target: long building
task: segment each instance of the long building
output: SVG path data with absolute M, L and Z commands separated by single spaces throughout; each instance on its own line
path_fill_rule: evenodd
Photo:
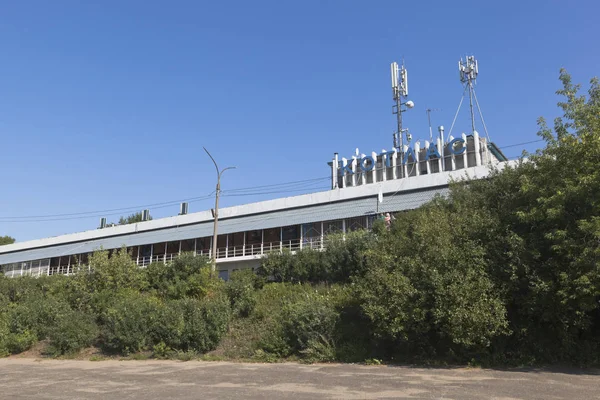
M 426 143 L 421 149 L 418 143 L 412 147 L 404 146 L 402 153 L 396 150 L 365 154 L 339 159 L 337 152 L 329 164 L 331 171 L 331 190 L 219 209 L 219 226 L 217 244 L 217 267 L 222 278 L 227 279 L 232 270 L 258 267 L 262 255 L 284 249 L 322 248 L 325 236 L 332 232 L 346 232 L 358 229 L 370 229 L 375 218 L 382 213 L 396 213 L 416 208 L 431 200 L 437 195 L 446 196 L 451 180 L 485 178 L 492 168 L 502 168 L 508 161 L 495 145 L 478 136 L 476 132 L 472 135 L 449 140 L 440 153 L 441 143 Z M 200 212 L 105 228 L 0 246 L 0 270 L 7 276 L 70 274 L 80 265 L 87 265 L 90 254 L 101 249 L 112 251 L 126 246 L 137 264 L 142 267 L 154 262 L 167 263 L 184 252 L 210 256 L 212 247 L 213 217 L 211 210 Z

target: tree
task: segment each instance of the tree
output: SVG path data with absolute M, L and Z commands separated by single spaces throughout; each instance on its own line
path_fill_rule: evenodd
M 597 355 L 600 348 L 600 271 L 598 267 L 600 259 L 600 172 L 598 168 L 600 157 L 600 86 L 596 78 L 592 79 L 588 96 L 578 94 L 581 86 L 572 84 L 570 75 L 562 69 L 559 76 L 563 87 L 556 93 L 564 98 L 559 104 L 564 116 L 554 119 L 554 130 L 550 129 L 543 118 L 539 119 L 539 134 L 546 142 L 546 146 L 511 168 L 492 174 L 491 178 L 453 187 L 451 197 L 452 212 L 468 216 L 471 222 L 465 226 L 468 236 L 484 244 L 485 258 L 488 262 L 488 271 L 506 306 L 511 336 L 495 343 L 496 352 L 503 353 L 511 352 L 518 357 L 547 362 L 563 361 L 580 362 L 597 362 Z
M 15 239 L 9 236 L 1 236 L 0 239 L 0 246 L 5 245 L 11 244 L 15 242 Z
M 137 212 L 135 213 L 130 215 L 126 217 L 120 217 L 119 222 L 118 220 L 118 225 L 124 225 L 136 223 L 141 222 L 143 221 L 142 216 L 143 216 L 142 212 Z M 152 216 L 151 218 L 150 214 L 148 220 L 152 220 Z

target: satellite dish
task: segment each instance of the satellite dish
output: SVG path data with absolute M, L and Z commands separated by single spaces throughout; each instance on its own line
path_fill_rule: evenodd
M 414 106 L 414 102 L 409 100 L 410 101 L 408 101 L 405 103 L 407 107 L 407 108 L 412 109 Z

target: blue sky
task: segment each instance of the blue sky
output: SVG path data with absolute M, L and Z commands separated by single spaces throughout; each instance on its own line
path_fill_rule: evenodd
M 215 169 L 201 148 L 206 145 L 222 167 L 233 165 L 238 168 L 224 174 L 223 190 L 274 184 L 329 176 L 327 164 L 335 151 L 350 157 L 357 146 L 364 153 L 390 148 L 394 124 L 388 64 L 404 59 L 409 73 L 409 96 L 417 105 L 404 116 L 414 138 L 428 138 L 426 107 L 442 109 L 432 113 L 432 124 L 450 126 L 462 93 L 456 61 L 468 53 L 476 56 L 480 65 L 477 93 L 491 138 L 501 146 L 536 140 L 536 119 L 543 115 L 550 120 L 557 115 L 558 70 L 564 66 L 583 85 L 600 72 L 600 53 L 596 50 L 598 3 L 594 1 L 445 2 L 353 1 L 115 1 L 87 2 L 65 1 L 3 1 L 0 22 L 0 123 L 2 178 L 0 217 L 51 215 L 131 207 L 207 195 L 215 188 Z M 98 216 L 42 222 L 10 222 L 0 218 L 0 235 L 8 234 L 20 241 L 97 228 Z M 222 197 L 223 207 L 283 196 L 287 193 L 268 193 L 260 195 Z M 468 111 L 463 107 L 454 131 L 469 131 Z M 177 215 L 178 205 L 150 210 L 154 217 Z M 190 203 L 190 212 L 210 209 L 212 199 Z M 315 181 L 314 186 L 300 186 L 305 192 L 327 187 L 327 181 Z M 507 156 L 517 156 L 527 146 L 506 148 Z M 106 212 L 109 221 L 119 217 Z

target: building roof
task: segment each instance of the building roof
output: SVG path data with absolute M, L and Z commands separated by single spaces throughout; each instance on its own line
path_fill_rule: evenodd
M 395 212 L 416 208 L 429 201 L 436 195 L 446 195 L 448 191 L 448 184 L 453 179 L 486 177 L 489 173 L 489 168 L 482 166 L 455 171 L 451 171 L 387 181 L 379 183 L 296 196 L 219 209 L 219 234 L 225 234 L 361 216 L 372 215 L 378 212 Z M 213 220 L 210 210 L 197 213 L 108 228 L 13 244 L 0 247 L 0 265 L 18 262 L 92 252 L 101 248 L 107 249 L 197 238 L 211 236 L 213 231 Z M 380 191 L 384 194 L 384 201 L 378 205 L 377 196 Z

